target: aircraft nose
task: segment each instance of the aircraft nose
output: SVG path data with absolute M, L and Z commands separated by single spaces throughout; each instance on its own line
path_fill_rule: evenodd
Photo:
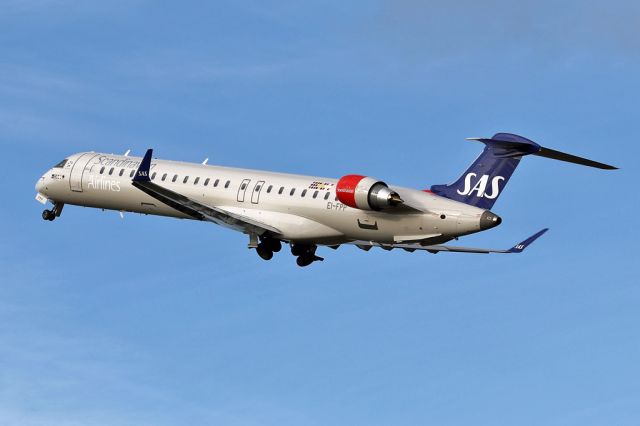
M 43 176 L 36 182 L 35 187 L 35 188 L 38 193 L 42 193 L 44 186 L 45 177 Z
M 493 228 L 501 224 L 502 220 L 499 216 L 492 212 L 487 210 L 480 216 L 480 230 L 484 230 Z

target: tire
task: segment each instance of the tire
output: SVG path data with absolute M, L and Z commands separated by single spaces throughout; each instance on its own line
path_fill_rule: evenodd
M 270 247 L 271 251 L 276 252 L 274 253 L 280 252 L 282 248 L 282 244 L 280 240 L 275 240 L 275 239 L 270 241 Z
M 291 249 L 291 253 L 295 256 L 304 256 L 308 253 L 309 253 L 310 249 L 308 245 L 298 244 L 294 244 Z
M 305 267 L 310 265 L 314 261 L 313 258 L 305 256 L 299 256 L 296 260 L 297 265 L 301 267 Z
M 256 249 L 257 254 L 264 260 L 268 260 L 272 259 L 273 255 L 273 251 L 261 244 L 260 243 Z
M 54 220 L 55 218 L 55 214 L 50 210 L 45 210 L 42 212 L 42 216 L 43 220 L 50 221 Z

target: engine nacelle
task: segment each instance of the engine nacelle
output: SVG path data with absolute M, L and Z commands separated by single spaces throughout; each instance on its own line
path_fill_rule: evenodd
M 348 206 L 364 210 L 382 210 L 403 203 L 403 201 L 397 193 L 388 188 L 387 184 L 374 178 L 360 175 L 346 175 L 339 180 L 336 187 L 336 193 L 339 201 Z

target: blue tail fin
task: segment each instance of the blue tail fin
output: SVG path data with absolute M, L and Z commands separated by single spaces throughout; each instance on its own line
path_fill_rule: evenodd
M 485 147 L 482 153 L 457 181 L 448 185 L 432 185 L 431 190 L 438 195 L 485 209 L 491 209 L 509 180 L 523 156 L 530 154 L 603 169 L 615 169 L 615 167 L 561 152 L 545 148 L 530 140 L 518 135 L 507 133 L 499 133 L 490 138 L 475 138 L 471 139 L 484 143 Z

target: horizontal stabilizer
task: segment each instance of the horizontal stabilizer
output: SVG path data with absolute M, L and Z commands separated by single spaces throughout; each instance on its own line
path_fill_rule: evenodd
M 539 151 L 533 154 L 534 155 L 543 157 L 577 164 L 601 169 L 610 170 L 614 170 L 618 169 L 617 167 L 602 163 L 591 160 L 581 157 L 566 153 L 543 147 L 540 147 Z
M 608 170 L 613 170 L 618 169 L 617 167 L 595 161 L 574 155 L 551 149 L 542 146 L 528 139 L 518 135 L 507 133 L 499 133 L 490 138 L 468 138 L 468 140 L 480 141 L 486 145 L 496 148 L 495 156 L 503 158 L 530 155 L 534 155 L 566 162 L 597 168 Z

